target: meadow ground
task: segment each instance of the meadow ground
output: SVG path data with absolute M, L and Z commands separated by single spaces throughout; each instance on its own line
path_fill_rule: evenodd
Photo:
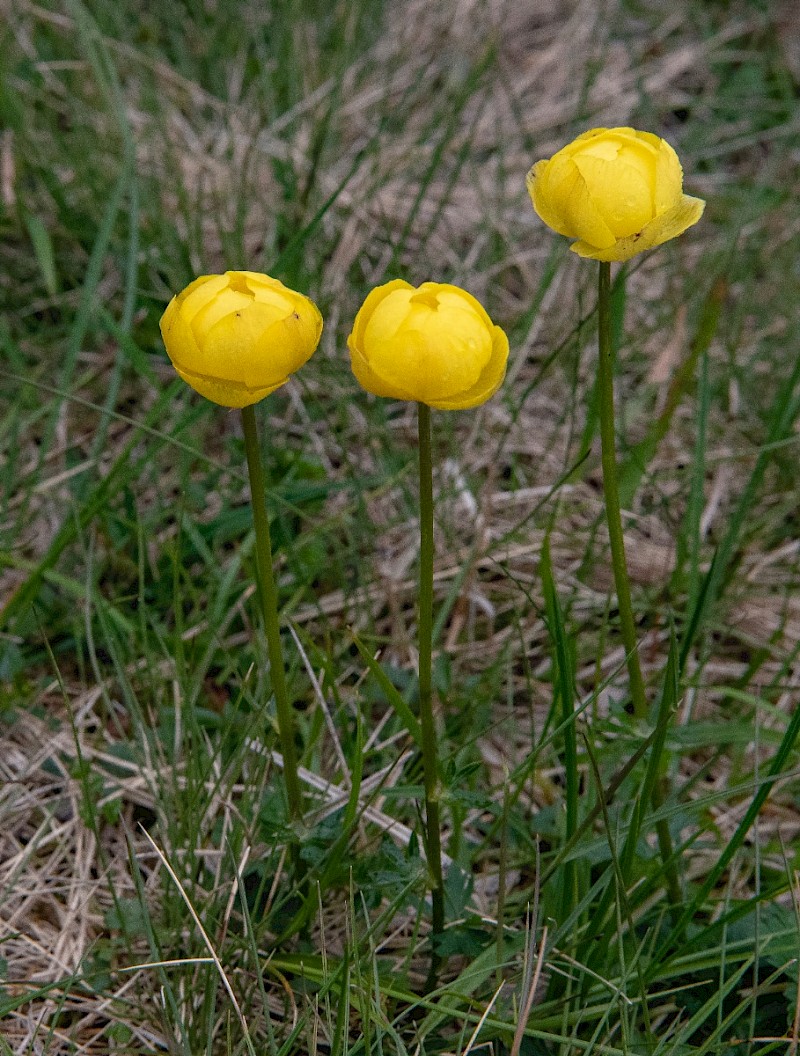
M 0 36 L 0 494 L 0 1054 L 402 1054 L 493 1049 L 499 1054 L 796 1053 L 800 1019 L 798 956 L 800 594 L 797 427 L 800 410 L 800 37 L 793 0 L 436 0 L 192 0 L 160 5 L 124 0 L 5 1 Z M 436 414 L 436 685 L 444 767 L 448 919 L 439 987 L 425 994 L 429 925 L 419 812 L 421 758 L 392 702 L 415 705 L 417 512 L 414 407 L 364 394 L 349 372 L 345 341 L 355 312 L 371 286 L 393 277 L 454 282 L 473 292 L 509 334 L 512 355 L 502 392 L 477 411 Z M 293 884 L 269 675 L 253 595 L 253 536 L 239 417 L 200 399 L 173 375 L 157 326 L 169 297 L 198 274 L 229 268 L 267 271 L 315 298 L 326 318 L 321 347 L 309 365 L 259 407 L 308 825 L 302 835 L 303 882 Z M 705 218 L 682 237 L 617 269 L 613 300 L 625 532 L 652 723 L 631 717 L 603 515 L 596 407 L 596 272 L 535 217 L 525 190 L 525 170 L 589 126 L 629 124 L 659 133 L 681 153 L 688 192 L 707 199 Z M 574 728 L 580 791 L 577 832 L 565 839 L 565 729 Z M 665 868 L 655 839 L 656 821 L 667 822 L 675 852 Z M 558 605 L 546 605 L 547 537 Z M 642 790 L 656 781 L 663 795 L 656 811 Z M 647 766 L 663 736 L 664 771 Z

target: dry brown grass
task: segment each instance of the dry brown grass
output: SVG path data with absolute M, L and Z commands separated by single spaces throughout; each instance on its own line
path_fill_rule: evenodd
M 680 144 L 681 124 L 671 115 L 714 95 L 719 57 L 767 20 L 740 7 L 713 30 L 699 35 L 687 0 L 649 17 L 626 16 L 618 3 L 505 0 L 404 0 L 386 7 L 388 26 L 373 50 L 346 74 L 340 114 L 341 156 L 320 174 L 320 199 L 335 192 L 382 113 L 398 109 L 401 127 L 381 134 L 322 222 L 330 254 L 317 295 L 331 303 L 321 355 L 330 364 L 342 358 L 342 334 L 357 305 L 354 268 L 367 286 L 381 279 L 392 252 L 391 234 L 405 227 L 410 204 L 436 151 L 437 85 L 459 83 L 493 46 L 493 61 L 470 97 L 408 233 L 402 263 L 421 278 L 445 273 L 491 304 L 498 318 L 522 319 L 553 250 L 553 240 L 535 219 L 524 194 L 524 174 L 536 157 L 547 156 L 581 125 L 630 123 L 648 111 L 672 121 L 660 130 Z M 115 750 L 130 733 L 116 683 L 96 684 L 90 672 L 68 664 L 63 688 L 52 682 L 35 693 L 28 709 L 0 729 L 0 934 L 10 996 L 71 977 L 104 951 L 115 901 L 138 897 L 128 853 L 133 856 L 140 886 L 155 903 L 163 897 L 160 865 L 136 825 L 139 816 L 158 816 L 162 761 L 126 763 Z M 547 634 L 542 620 L 538 565 L 544 523 L 520 533 L 516 528 L 575 460 L 592 357 L 583 355 L 574 378 L 558 365 L 546 371 L 519 411 L 498 400 L 459 422 L 439 478 L 437 589 L 440 599 L 470 562 L 444 641 L 463 672 L 483 670 L 489 657 L 528 654 L 532 682 L 511 662 L 512 691 L 496 718 L 513 717 L 480 748 L 494 782 L 532 747 L 516 705 L 541 722 L 549 706 Z M 222 232 L 233 223 L 232 184 L 244 187 L 249 200 L 243 244 L 255 257 L 262 248 L 276 189 L 269 157 L 291 157 L 299 170 L 307 167 L 313 121 L 335 86 L 326 81 L 306 101 L 308 119 L 289 141 L 283 134 L 284 117 L 269 118 L 233 83 L 229 102 L 210 96 L 166 64 L 110 43 L 120 68 L 138 165 L 162 184 L 166 210 L 180 213 L 180 192 L 218 205 L 206 212 L 198 270 L 223 262 Z M 756 533 L 718 618 L 717 654 L 705 665 L 705 687 L 686 696 L 678 719 L 724 720 L 729 685 L 744 675 L 756 649 L 768 650 L 750 692 L 779 680 L 786 689 L 775 711 L 793 708 L 799 674 L 800 604 L 796 596 L 798 543 Z M 719 160 L 711 174 L 689 173 L 690 190 L 713 201 L 703 228 L 664 256 L 645 261 L 629 279 L 627 325 L 653 360 L 628 363 L 621 381 L 621 406 L 629 439 L 637 439 L 690 340 L 685 315 L 670 316 L 716 238 L 714 199 L 754 165 L 769 141 L 730 146 L 731 129 L 711 126 L 705 150 Z M 157 971 L 114 973 L 101 991 L 81 982 L 20 1004 L 0 1026 L 0 1033 L 11 1053 L 86 1054 L 112 1052 L 108 1026 L 122 1021 L 133 1031 L 113 1052 L 164 1052 Z M 381 529 L 360 591 L 333 591 L 293 613 L 298 628 L 374 624 L 391 644 L 385 657 L 401 666 L 413 662 L 416 528 L 401 481 L 368 497 L 369 521 Z M 590 697 L 598 671 L 612 680 L 596 704 L 605 713 L 624 659 L 618 643 L 607 642 L 599 667 L 595 663 L 611 582 L 603 536 L 598 468 L 593 461 L 560 492 L 552 540 L 554 562 L 580 645 L 579 689 Z M 640 491 L 626 526 L 632 577 L 641 597 L 657 598 L 669 582 L 695 432 L 694 409 L 685 402 Z M 513 348 L 508 382 L 524 391 L 554 346 L 568 339 L 593 297 L 581 263 L 563 260 L 534 320 Z M 715 411 L 702 529 L 712 549 L 754 457 L 753 420 L 733 379 L 727 412 Z M 368 475 L 381 468 L 368 416 L 353 402 L 347 432 L 335 435 L 307 416 L 295 382 L 278 426 L 285 435 L 304 436 L 334 479 L 356 468 Z M 28 554 L 43 554 L 62 520 L 68 451 L 80 450 L 92 437 L 75 410 L 60 425 L 44 479 L 30 505 Z M 31 29 L 41 19 L 72 35 L 71 17 L 22 2 L 15 7 L 14 35 L 58 96 L 59 76 L 32 52 Z M 206 833 L 236 810 L 242 783 L 267 779 L 263 765 L 214 791 L 202 828 Z M 791 797 L 778 795 L 759 821 L 762 841 L 777 833 L 789 845 L 800 827 Z M 310 399 L 352 401 L 352 379 L 330 368 L 323 380 L 303 379 Z M 654 673 L 664 664 L 666 620 L 643 633 L 644 671 Z M 101 829 L 86 824 L 79 761 L 97 774 Z M 761 319 L 743 318 L 736 353 L 741 363 L 755 357 L 763 332 Z M 714 822 L 724 843 L 747 805 L 747 797 L 715 807 Z M 330 809 L 341 793 L 331 748 L 331 773 L 321 777 L 320 811 Z M 146 64 L 159 91 L 160 113 L 150 112 L 135 73 Z M 698 795 L 739 780 L 722 755 Z M 527 794 L 533 810 L 558 794 L 547 770 Z M 414 426 L 409 412 L 392 418 L 392 443 L 410 447 Z M 229 882 L 217 851 L 205 848 L 209 890 Z M 3 139 L 3 201 L 13 200 L 13 142 Z M 381 799 L 366 820 L 408 839 Z M 496 872 L 489 870 L 475 897 L 482 913 L 492 914 Z M 775 8 L 775 22 L 793 62 L 790 6 Z M 593 341 L 590 328 L 569 345 L 570 366 Z M 97 139 L 116 136 L 109 114 L 95 113 Z M 108 449 L 119 450 L 130 430 L 117 422 Z M 120 282 L 111 266 L 101 294 L 112 297 Z M 715 342 L 711 362 L 723 369 L 730 351 Z M 100 699 L 119 722 L 100 725 L 96 705 Z M 145 943 L 128 951 L 128 965 L 150 956 Z M 346 500 L 333 495 L 325 512 L 334 521 Z M 687 777 L 705 761 L 701 752 L 683 762 Z M 403 918 L 392 941 L 402 948 L 410 922 Z M 748 891 L 753 877 L 739 874 L 730 887 Z M 109 359 L 80 360 L 101 375 Z M 503 475 L 513 463 L 516 478 L 512 491 Z M 8 590 L 25 577 L 4 572 Z M 737 764 L 750 769 L 752 743 Z M 103 806 L 118 803 L 118 821 Z M 792 319 L 773 320 L 791 333 Z M 776 239 L 788 237 L 784 216 Z M 166 846 L 171 861 L 183 848 Z M 160 672 L 168 692 L 172 672 Z

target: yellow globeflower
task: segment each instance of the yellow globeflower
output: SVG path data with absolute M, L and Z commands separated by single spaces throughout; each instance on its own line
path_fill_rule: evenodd
M 438 409 L 462 409 L 476 406 L 487 400 L 497 391 L 504 377 L 509 350 L 508 340 L 502 329 L 494 324 L 478 301 L 463 289 L 453 285 L 427 282 L 416 288 L 402 280 L 394 280 L 372 290 L 357 314 L 348 342 L 353 373 L 366 390 L 380 396 L 423 403 Z
M 201 276 L 173 298 L 161 319 L 161 331 L 168 355 L 181 378 L 209 400 L 227 407 L 239 408 L 254 404 L 285 383 L 290 375 L 308 360 L 318 345 L 323 325 L 321 313 L 310 299 L 266 275 L 247 271 L 230 271 L 222 275 Z
M 537 162 L 528 173 L 527 184 L 534 208 L 541 219 L 558 233 L 578 240 L 570 248 L 579 255 L 606 262 L 627 260 L 636 254 L 661 244 L 681 234 L 700 219 L 706 202 L 682 193 L 683 172 L 677 154 L 666 141 L 651 133 L 621 127 L 611 129 L 597 128 L 584 133 L 549 159 Z

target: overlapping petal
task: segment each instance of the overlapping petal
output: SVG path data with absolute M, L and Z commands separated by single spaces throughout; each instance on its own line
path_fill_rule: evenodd
M 617 262 L 627 260 L 639 253 L 662 244 L 678 236 L 699 220 L 705 208 L 705 200 L 682 194 L 680 201 L 667 211 L 651 221 L 638 233 L 628 238 L 619 239 L 611 248 L 599 249 L 584 241 L 579 240 L 571 245 L 570 249 L 581 257 L 607 262 Z
M 432 407 L 458 409 L 475 406 L 483 402 L 497 391 L 504 377 L 508 354 L 508 341 L 502 330 L 494 324 L 478 301 L 464 290 L 449 284 L 425 283 L 416 288 L 401 280 L 395 280 L 371 291 L 357 315 L 348 342 L 353 372 L 361 385 L 375 395 L 425 403 Z
M 269 276 L 251 272 L 228 272 L 223 275 L 203 276 L 195 280 L 170 302 L 161 320 L 162 334 L 168 354 L 179 375 L 202 395 L 223 406 L 242 407 L 256 402 L 282 385 L 313 353 L 319 341 L 323 324 L 319 311 L 312 301 Z

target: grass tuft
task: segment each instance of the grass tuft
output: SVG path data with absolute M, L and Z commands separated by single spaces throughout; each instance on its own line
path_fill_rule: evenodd
M 379 1056 L 488 1050 L 513 1056 L 792 1053 L 798 1045 L 798 667 L 800 624 L 796 451 L 798 412 L 798 71 L 791 3 L 591 2 L 307 0 L 161 5 L 74 0 L 56 7 L 15 0 L 0 39 L 0 1054 L 142 1053 Z M 368 287 L 395 277 L 455 282 L 471 290 L 509 333 L 512 352 L 503 392 L 477 411 L 437 419 L 434 680 L 442 764 L 447 966 L 435 991 L 425 994 L 430 908 L 418 803 L 423 781 L 415 682 L 417 518 L 413 408 L 360 393 L 346 364 L 345 337 Z M 595 276 L 534 218 L 523 186 L 526 169 L 588 126 L 632 124 L 659 132 L 680 150 L 688 191 L 709 200 L 701 225 L 620 272 L 612 296 L 624 525 L 644 679 L 659 709 L 635 722 L 626 710 L 625 662 L 603 522 L 597 417 Z M 300 849 L 305 881 L 293 879 L 274 702 L 250 587 L 256 562 L 238 418 L 202 402 L 173 377 L 157 326 L 168 298 L 197 274 L 237 267 L 268 271 L 316 298 L 327 319 L 321 347 L 308 367 L 258 409 L 268 437 L 271 530 L 306 822 Z M 674 846 L 674 877 L 658 850 L 665 827 Z

